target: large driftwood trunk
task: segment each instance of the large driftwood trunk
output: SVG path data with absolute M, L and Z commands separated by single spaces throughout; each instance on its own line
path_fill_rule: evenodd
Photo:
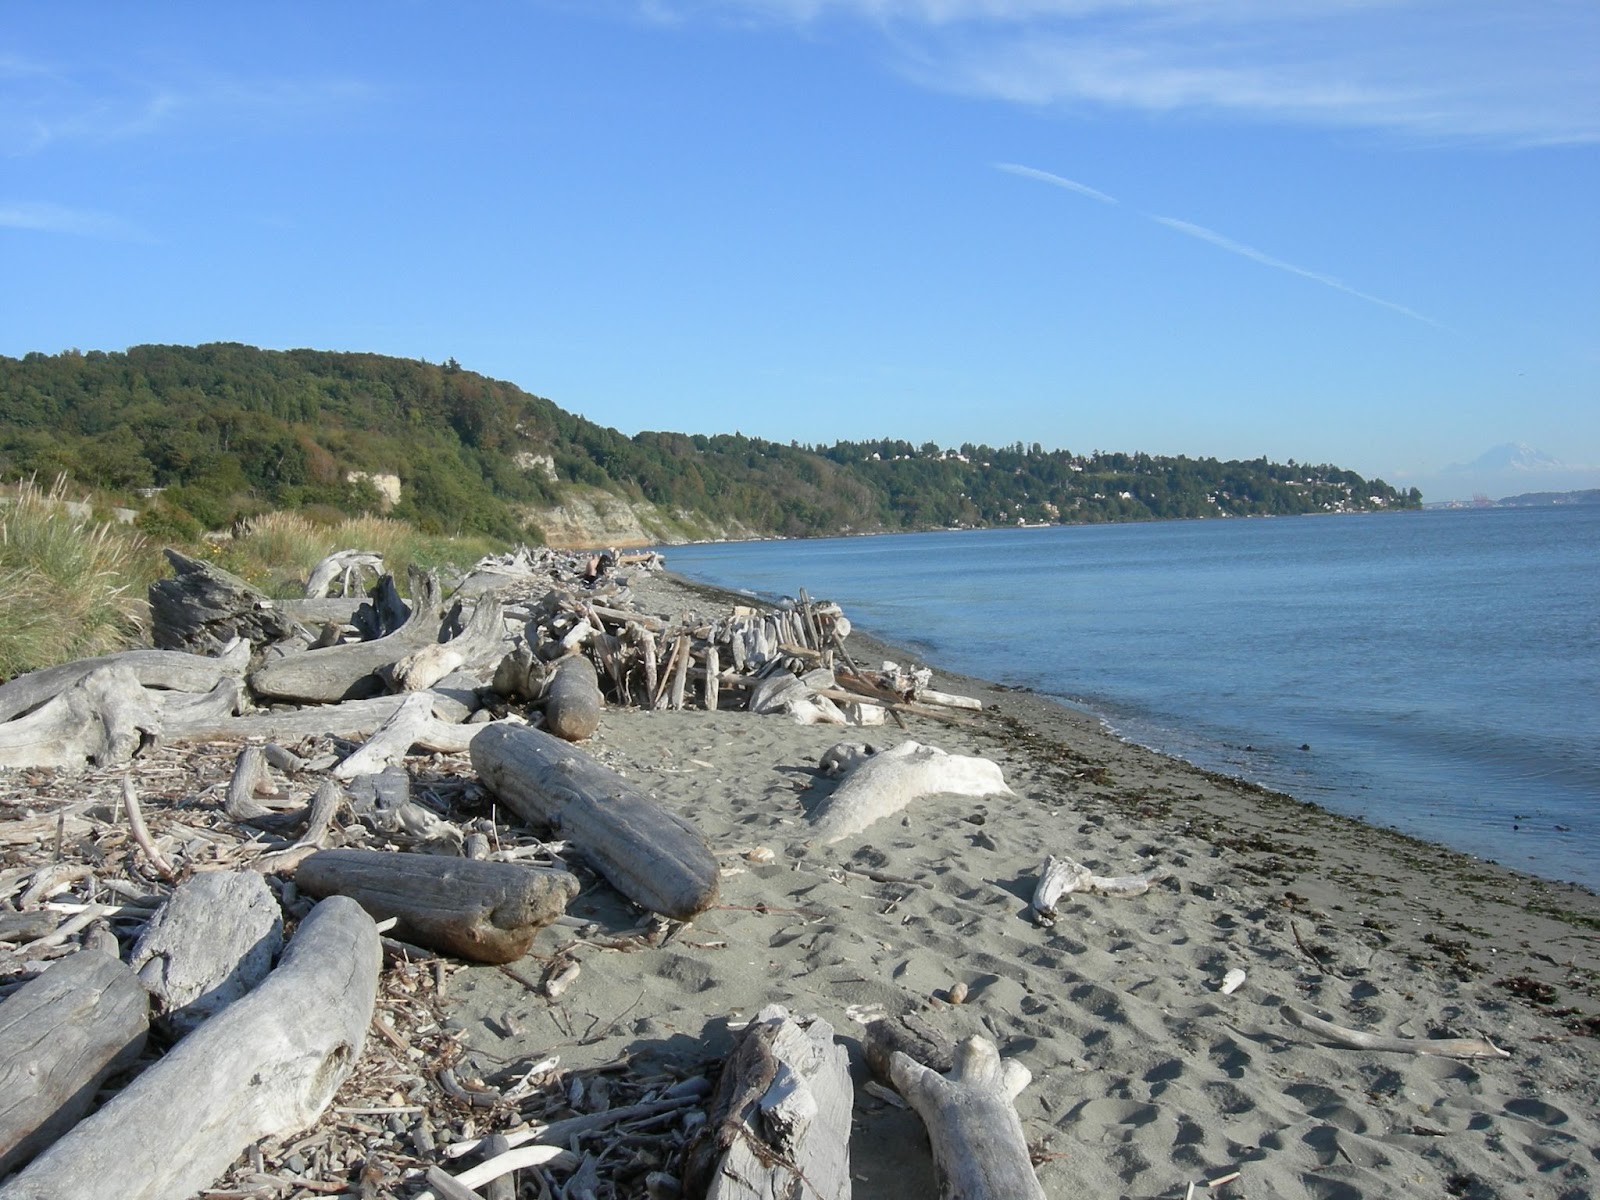
M 136 650 L 75 661 L 21 675 L 0 686 L 0 721 L 8 721 L 45 703 L 97 669 L 109 666 L 119 666 L 128 669 L 142 686 L 188 693 L 207 693 L 223 679 L 241 679 L 248 663 L 250 648 L 247 642 L 234 642 L 220 657 L 214 658 L 167 650 Z
M 269 597 L 243 580 L 214 565 L 188 557 L 168 547 L 164 552 L 174 570 L 174 578 L 152 582 L 148 594 L 152 617 L 152 642 L 159 649 L 184 650 L 212 657 L 221 655 L 236 637 L 259 647 L 307 636 L 304 629 L 281 612 Z
M 586 656 L 576 654 L 563 657 L 554 665 L 544 704 L 545 724 L 550 733 L 567 741 L 580 741 L 592 735 L 599 726 L 604 705 L 595 668 Z
M 526 822 L 549 827 L 566 840 L 624 895 L 643 907 L 681 920 L 690 918 L 716 902 L 719 866 L 701 834 L 688 822 L 651 801 L 631 783 L 571 745 L 536 729 L 492 726 L 471 743 L 471 760 L 482 781 Z
M 324 735 L 335 736 L 353 740 L 369 738 L 395 717 L 410 697 L 403 694 L 348 701 L 335 705 L 315 705 L 297 710 L 256 712 L 234 717 L 222 715 L 166 715 L 161 726 L 166 742 L 258 738 L 283 742 Z M 411 695 L 424 695 L 430 699 L 432 715 L 447 725 L 462 722 L 476 708 L 476 695 L 466 690 L 450 686 L 442 680 L 440 687 Z
M 381 947 L 374 923 L 354 901 L 336 896 L 319 904 L 301 924 L 280 965 L 261 985 L 185 1038 L 96 1113 L 82 1121 L 0 1191 L 3 1200 L 176 1200 L 209 1187 L 247 1146 L 263 1137 L 296 1133 L 316 1120 L 359 1057 L 373 1010 L 381 961 Z
M 101 1081 L 114 1070 L 132 1063 L 142 1051 L 147 1034 L 147 995 L 130 970 L 111 955 L 85 950 L 58 961 L 0 1005 L 0 1178 L 66 1133 L 88 1108 Z
M 144 746 L 159 740 L 162 724 L 156 704 L 128 667 L 115 664 L 100 667 L 72 683 L 60 695 L 21 717 L 0 724 L 0 766 L 81 770 L 124 765 Z
M 688 1192 L 713 1200 L 850 1200 L 849 1143 L 853 1098 L 846 1051 L 835 1041 L 832 1026 L 817 1016 L 800 1022 L 778 1005 L 763 1009 L 730 1053 L 711 1105 L 706 1135 L 690 1154 Z
M 184 1034 L 250 991 L 268 975 L 283 943 L 282 909 L 261 875 L 255 872 L 209 872 L 192 877 L 178 886 L 141 935 L 129 959 L 141 982 L 156 999 L 170 1029 Z
M 492 661 L 504 654 L 509 644 L 501 600 L 492 594 L 480 598 L 458 635 L 446 641 L 424 646 L 378 671 L 395 691 L 412 692 L 427 688 L 459 669 Z M 461 607 L 458 601 L 451 620 L 459 619 Z
M 1024 1132 L 1012 1102 L 1031 1079 L 1026 1068 L 1014 1060 L 1002 1061 L 994 1044 L 983 1037 L 972 1037 L 957 1045 L 953 1070 L 943 1075 L 899 1052 L 890 1056 L 893 1083 L 924 1122 L 929 1134 L 942 1200 L 1046 1200 L 1033 1170 Z
M 480 861 L 421 854 L 339 849 L 316 852 L 299 864 L 295 884 L 312 896 L 345 895 L 357 901 L 375 920 L 397 919 L 394 935 L 405 941 L 483 963 L 510 963 L 527 953 L 538 930 L 559 917 L 579 890 L 578 880 L 568 872 L 514 863 Z
M 908 741 L 856 762 L 836 789 L 813 814 L 813 841 L 825 845 L 835 843 L 902 809 L 920 797 L 943 794 L 977 797 L 1012 794 L 998 765 L 984 758 L 948 754 L 939 748 Z
M 375 673 L 416 651 L 438 642 L 443 616 L 438 576 L 412 573 L 411 582 L 412 599 L 410 614 L 404 625 L 387 636 L 371 641 L 343 644 L 269 660 L 248 677 L 252 690 L 260 696 L 303 703 L 329 703 L 373 696 L 385 690 L 384 681 Z

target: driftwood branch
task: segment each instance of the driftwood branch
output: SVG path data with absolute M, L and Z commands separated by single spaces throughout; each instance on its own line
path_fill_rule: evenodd
M 1039 922 L 1047 925 L 1057 917 L 1057 904 L 1063 896 L 1076 892 L 1090 893 L 1114 897 L 1129 897 L 1145 894 L 1154 883 L 1172 876 L 1170 869 L 1159 866 L 1138 874 L 1116 877 L 1099 876 L 1071 858 L 1051 855 L 1047 857 L 1042 866 L 1031 904 Z
M 1465 1059 L 1504 1059 L 1512 1056 L 1486 1039 L 1476 1038 L 1406 1038 L 1365 1033 L 1326 1021 L 1285 1004 L 1279 1011 L 1285 1020 L 1346 1048 L 1395 1052 Z
M 953 1069 L 943 1075 L 899 1052 L 891 1057 L 891 1073 L 896 1087 L 922 1119 L 929 1133 L 942 1200 L 1046 1200 L 1033 1170 L 1024 1132 L 1012 1101 L 1030 1082 L 1029 1070 L 1014 1060 L 1002 1061 L 994 1044 L 983 1037 L 973 1037 L 957 1044 Z

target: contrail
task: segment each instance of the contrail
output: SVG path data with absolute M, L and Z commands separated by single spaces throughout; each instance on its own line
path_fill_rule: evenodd
M 1011 163 L 994 163 L 995 168 L 1020 176 L 1037 180 L 1078 193 L 1108 204 L 1120 204 L 1115 198 L 1086 185 L 1064 177 L 1038 169 Z
M 1440 323 L 1407 307 L 1355 289 L 1335 278 L 1273 257 L 1251 247 L 1237 242 L 1207 228 L 1175 218 L 1147 214 L 1151 220 L 1170 228 L 1266 266 L 1300 276 L 1368 302 L 1391 310 L 1437 328 L 1446 329 Z

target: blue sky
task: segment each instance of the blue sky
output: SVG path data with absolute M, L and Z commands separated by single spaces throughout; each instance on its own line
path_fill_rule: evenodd
M 1529 442 L 1600 484 L 1600 11 L 1591 0 L 728 0 L 530 0 L 496 3 L 67 4 L 10 0 L 0 18 L 0 354 L 226 340 L 454 359 L 629 433 L 648 427 L 816 442 L 872 437 L 1334 462 L 1445 498 L 1478 482 L 1440 471 L 1504 442 Z

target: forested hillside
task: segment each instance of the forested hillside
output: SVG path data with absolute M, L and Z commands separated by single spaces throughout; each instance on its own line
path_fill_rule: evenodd
M 1418 506 L 1421 497 L 1337 468 L 1098 452 L 1085 456 L 1034 446 L 942 448 L 892 441 L 807 447 L 740 436 L 646 432 L 630 437 L 565 411 L 550 401 L 458 367 L 368 354 L 303 350 L 266 351 L 232 343 L 0 358 L 0 477 L 61 475 L 143 510 L 152 528 L 223 527 L 242 516 L 277 507 L 343 514 L 384 510 L 433 531 L 482 533 L 514 540 L 539 537 L 539 516 L 578 491 L 600 491 L 650 511 L 649 534 L 663 541 L 736 530 L 790 536 L 954 526 L 1292 513 Z M 399 501 L 384 496 L 385 476 L 399 479 Z

